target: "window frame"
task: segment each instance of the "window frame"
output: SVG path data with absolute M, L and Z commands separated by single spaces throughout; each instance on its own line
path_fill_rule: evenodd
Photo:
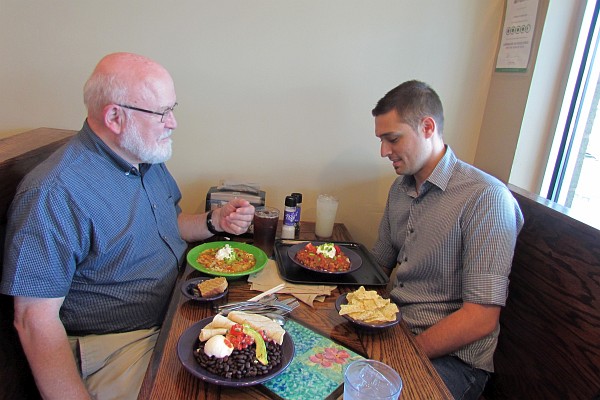
M 568 107 L 563 130 L 559 140 L 557 154 L 553 167 L 547 169 L 547 174 L 551 170 L 547 185 L 546 199 L 565 205 L 564 199 L 566 186 L 565 181 L 574 167 L 572 157 L 575 148 L 583 131 L 581 123 L 586 124 L 585 115 L 589 115 L 585 110 L 588 105 L 586 101 L 587 90 L 596 90 L 596 84 L 591 84 L 597 71 L 593 68 L 600 68 L 600 62 L 594 67 L 594 61 L 598 55 L 600 22 L 598 19 L 600 15 L 600 0 L 595 0 L 589 25 L 583 25 L 581 34 L 585 35 L 585 44 L 577 65 L 574 61 L 572 70 L 577 71 L 573 88 Z M 582 31 L 587 27 L 587 32 Z M 542 187 L 542 196 L 544 191 Z

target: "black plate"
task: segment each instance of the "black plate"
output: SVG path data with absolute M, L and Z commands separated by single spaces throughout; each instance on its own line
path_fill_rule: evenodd
M 299 243 L 292 246 L 288 248 L 288 255 L 293 262 L 297 265 L 309 271 L 325 274 L 345 274 L 353 272 L 360 268 L 362 264 L 362 260 L 360 256 L 356 253 L 350 249 L 344 246 L 340 246 L 344 254 L 349 258 L 350 262 L 350 266 L 349 270 L 345 271 L 335 272 L 316 270 L 308 267 L 304 265 L 295 258 L 297 252 L 303 249 L 308 243 L 312 243 L 315 247 L 322 244 L 332 242 L 318 242 L 316 241 L 312 242 L 308 242 Z
M 177 345 L 177 353 L 180 361 L 184 367 L 193 375 L 209 383 L 222 386 L 239 387 L 251 386 L 259 384 L 273 378 L 283 372 L 290 364 L 295 354 L 295 348 L 294 343 L 290 335 L 286 332 L 281 349 L 282 353 L 281 364 L 277 367 L 270 371 L 270 373 L 259 377 L 237 378 L 225 378 L 212 373 L 201 367 L 195 358 L 193 352 L 198 345 L 199 341 L 198 337 L 201 329 L 213 320 L 213 317 L 208 317 L 196 323 L 189 328 L 181 335 Z
M 373 323 L 369 323 L 355 319 L 346 314 L 341 316 L 346 319 L 358 327 L 370 330 L 377 330 L 389 328 L 399 323 L 401 319 L 401 313 L 400 311 L 396 313 L 396 318 L 394 321 L 390 321 Z M 338 312 L 338 314 L 340 310 L 342 305 L 348 304 L 346 297 L 346 292 L 336 299 L 335 307 Z
M 210 277 L 200 277 L 184 281 L 180 287 L 183 295 L 189 299 L 201 302 L 208 302 L 216 300 L 224 297 L 228 292 L 228 286 L 224 292 L 210 297 L 204 297 L 195 295 L 192 290 L 192 287 L 196 287 L 199 282 L 210 279 L 214 279 L 214 277 Z
M 306 243 L 305 239 L 301 241 L 295 240 L 276 240 L 275 245 L 275 258 L 280 275 L 284 280 L 295 283 L 322 284 L 329 285 L 384 286 L 389 282 L 389 278 L 384 272 L 367 249 L 361 244 L 353 242 L 329 242 L 342 246 L 355 252 L 362 259 L 362 266 L 357 270 L 350 273 L 342 274 L 327 274 L 321 273 L 301 267 L 292 261 L 288 255 L 288 248 L 299 243 Z

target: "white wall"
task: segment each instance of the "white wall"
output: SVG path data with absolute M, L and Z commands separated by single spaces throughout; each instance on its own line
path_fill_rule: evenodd
M 446 140 L 460 157 L 471 163 L 474 159 L 504 11 L 504 0 L 373 0 L 303 0 L 155 1 L 0 0 L 0 137 L 42 126 L 79 130 L 86 114 L 81 99 L 82 86 L 99 58 L 112 51 L 133 51 L 149 56 L 164 64 L 174 76 L 180 106 L 176 114 L 179 126 L 174 136 L 174 158 L 167 163 L 184 193 L 183 210 L 190 212 L 203 208 L 205 191 L 221 179 L 258 180 L 267 191 L 267 204 L 282 208 L 285 195 L 295 190 L 305 193 L 303 218 L 314 219 L 316 194 L 327 191 L 340 197 L 341 202 L 337 220 L 345 223 L 356 240 L 369 246 L 373 243 L 390 183 L 396 177 L 389 161 L 380 158 L 370 110 L 379 98 L 396 85 L 414 77 L 428 82 L 439 92 L 446 109 Z

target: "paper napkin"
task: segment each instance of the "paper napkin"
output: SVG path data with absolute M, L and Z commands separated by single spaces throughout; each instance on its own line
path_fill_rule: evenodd
M 252 274 L 247 278 L 251 285 L 250 289 L 263 292 L 282 283 L 286 286 L 277 293 L 282 293 L 291 294 L 299 300 L 307 304 L 312 307 L 314 301 L 318 301 L 323 302 L 326 296 L 329 296 L 336 287 L 335 285 L 307 284 L 299 284 L 288 282 L 282 279 L 280 275 L 275 260 L 269 260 L 265 268 L 256 274 Z

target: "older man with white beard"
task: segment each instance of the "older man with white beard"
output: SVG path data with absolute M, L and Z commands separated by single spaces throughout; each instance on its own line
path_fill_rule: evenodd
M 252 220 L 254 209 L 249 202 L 238 198 L 212 213 L 195 215 L 184 214 L 179 206 L 181 195 L 176 183 L 164 164 L 171 156 L 171 135 L 177 124 L 173 111 L 177 103 L 173 81 L 169 73 L 157 63 L 145 57 L 129 53 L 115 53 L 104 57 L 98 64 L 84 87 L 84 99 L 88 112 L 83 128 L 72 140 L 24 178 L 19 187 L 9 213 L 0 292 L 14 296 L 15 325 L 41 394 L 46 399 L 133 399 L 137 397 L 188 242 L 203 240 L 220 231 L 238 234 L 245 232 Z

